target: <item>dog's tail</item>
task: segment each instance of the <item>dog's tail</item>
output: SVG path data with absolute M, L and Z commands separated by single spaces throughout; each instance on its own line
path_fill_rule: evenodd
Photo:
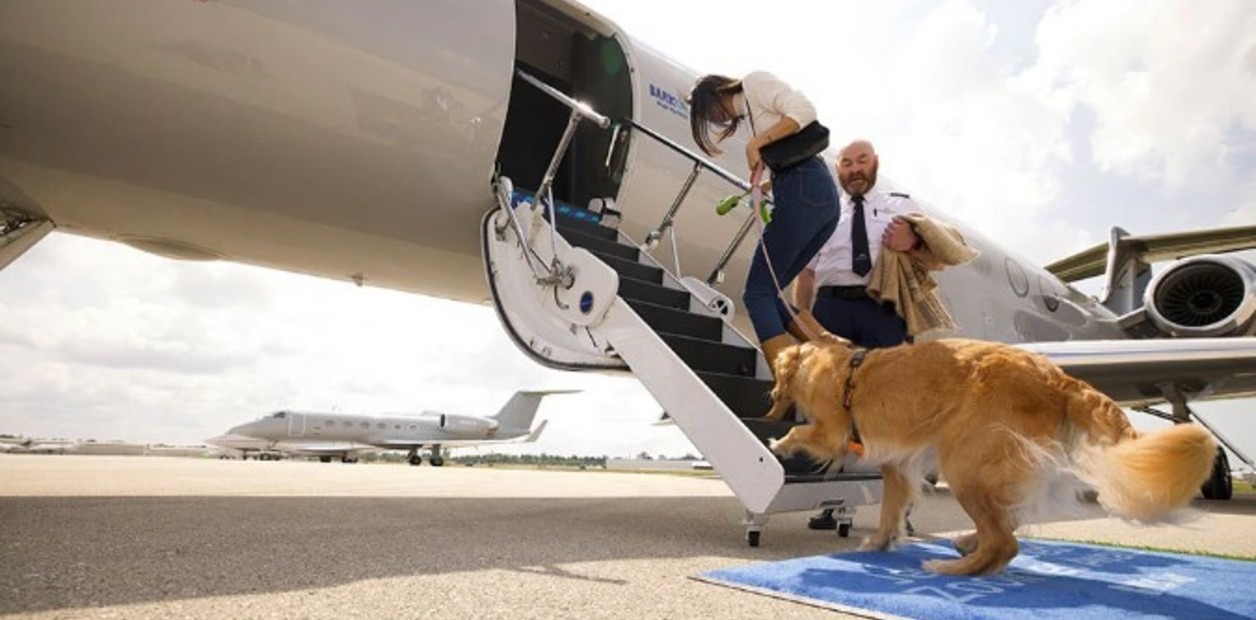
M 1114 402 L 1085 383 L 1078 381 L 1071 389 L 1067 413 L 1070 422 L 1085 432 L 1084 444 L 1073 454 L 1080 476 L 1097 491 L 1100 504 L 1114 516 L 1146 522 L 1165 521 L 1176 510 L 1190 502 L 1212 470 L 1217 445 L 1210 432 L 1196 424 L 1182 424 L 1149 433 L 1142 433 L 1132 428 L 1124 414 Z

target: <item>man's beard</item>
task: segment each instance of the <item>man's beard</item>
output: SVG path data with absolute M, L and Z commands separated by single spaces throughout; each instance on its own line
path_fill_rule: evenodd
M 864 195 L 875 186 L 877 179 L 879 164 L 875 164 L 870 170 L 866 176 L 860 176 L 858 180 L 864 181 L 864 189 L 858 194 L 851 191 L 850 186 L 855 179 L 849 177 L 842 182 L 842 187 L 848 195 Z

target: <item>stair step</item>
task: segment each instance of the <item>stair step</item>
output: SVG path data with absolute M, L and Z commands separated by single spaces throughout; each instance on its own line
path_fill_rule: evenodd
M 773 381 L 749 376 L 744 376 L 704 372 L 696 372 L 699 377 L 725 404 L 738 418 L 754 418 L 764 415 L 771 407 L 771 401 L 769 393 L 773 386 Z
M 690 306 L 689 292 L 668 288 L 663 285 L 639 280 L 621 275 L 619 282 L 619 295 L 628 301 L 637 300 L 681 310 L 688 310 Z
M 663 272 L 660 268 L 635 261 L 630 261 L 611 256 L 599 256 L 603 261 L 620 275 L 655 284 L 663 284 Z
M 627 300 L 629 304 L 656 332 L 681 335 L 717 342 L 721 341 L 723 330 L 723 321 L 716 318 L 693 313 L 683 310 L 661 306 L 638 300 Z
M 874 481 L 883 479 L 879 473 L 867 472 L 855 472 L 851 473 L 840 472 L 836 473 L 789 474 L 785 475 L 785 485 L 813 483 L 837 482 Z
M 695 371 L 703 371 L 734 375 L 753 376 L 758 353 L 755 349 L 730 345 L 673 334 L 662 333 L 658 335 Z
M 748 418 L 742 417 L 741 421 L 752 433 L 767 445 L 769 439 L 779 439 L 785 436 L 793 426 L 797 426 L 799 422 L 787 421 L 772 421 L 761 418 Z M 802 475 L 806 476 L 823 474 L 823 464 L 817 463 L 804 454 L 799 453 L 787 458 L 779 458 L 787 475 Z
M 600 257 L 605 256 L 612 256 L 634 262 L 639 262 L 640 250 L 634 246 L 627 245 L 589 234 L 576 229 L 564 229 L 560 226 L 560 234 L 573 246 L 583 248 Z
M 618 238 L 618 230 L 601 224 L 588 218 L 597 216 L 586 210 L 579 210 L 571 207 L 565 212 L 560 205 L 556 212 L 557 218 L 557 228 L 560 233 L 571 230 L 602 239 L 617 242 Z

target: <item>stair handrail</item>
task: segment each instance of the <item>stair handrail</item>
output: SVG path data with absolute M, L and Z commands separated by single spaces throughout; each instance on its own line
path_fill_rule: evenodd
M 750 183 L 654 130 L 632 119 L 623 119 L 622 123 L 627 124 L 692 162 L 694 166 L 679 192 L 658 226 L 648 233 L 641 249 L 648 252 L 656 246 L 664 233 L 670 232 L 677 277 L 681 275 L 674 225 L 674 218 L 700 172 L 706 170 L 741 190 L 748 193 L 751 189 Z M 723 280 L 723 270 L 751 229 L 753 213 L 744 222 L 706 279 L 707 284 L 712 286 Z M 771 198 L 764 198 L 765 202 L 771 202 Z
M 573 110 L 578 112 L 582 117 L 592 121 L 603 129 L 610 128 L 611 122 L 609 117 L 599 114 L 590 106 L 571 97 L 541 80 L 520 69 L 516 69 L 515 73 L 521 78 Z
M 522 79 L 571 109 L 567 126 L 553 154 L 536 194 L 536 201 L 548 212 L 552 262 L 549 275 L 542 277 L 538 275 L 537 282 L 543 286 L 562 286 L 569 289 L 574 281 L 574 274 L 559 258 L 556 229 L 557 225 L 552 189 L 552 185 L 559 166 L 569 147 L 577 127 L 582 120 L 591 120 L 601 129 L 608 129 L 612 123 L 609 118 L 596 112 L 592 107 L 571 97 L 520 69 L 516 69 L 515 74 Z M 514 219 L 514 213 L 512 208 L 509 212 Z
M 744 192 L 750 192 L 751 186 L 748 182 L 645 125 L 631 118 L 626 118 L 613 125 L 615 132 L 607 157 L 608 162 L 617 143 L 622 126 L 627 125 L 693 162 L 693 168 L 658 226 L 648 233 L 641 247 L 647 252 L 657 246 L 664 233 L 670 233 L 676 276 L 682 275 L 674 224 L 675 216 L 701 171 L 706 170 Z M 536 194 L 537 202 L 543 202 L 551 222 L 555 222 L 552 184 L 562 159 L 568 149 L 575 130 L 581 120 L 591 120 L 601 129 L 613 128 L 611 119 L 595 111 L 591 106 L 577 100 L 521 69 L 516 68 L 515 75 L 572 110 L 567 127 L 556 149 Z M 707 284 L 712 286 L 723 279 L 723 270 L 749 232 L 754 214 L 745 221 L 707 278 Z M 560 284 L 568 277 L 561 265 L 555 265 L 548 278 L 537 278 L 547 284 Z M 555 226 L 550 227 L 551 244 L 556 247 Z M 765 198 L 765 202 L 771 202 L 770 198 Z

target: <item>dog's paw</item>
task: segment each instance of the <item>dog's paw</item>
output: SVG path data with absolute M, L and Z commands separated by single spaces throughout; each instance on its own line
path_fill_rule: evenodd
M 978 544 L 978 540 L 975 532 L 957 537 L 952 541 L 955 548 L 962 556 L 966 556 L 976 551 Z
M 771 451 L 781 456 L 787 456 L 789 450 L 783 439 L 777 438 L 769 438 L 767 444 Z
M 886 536 L 879 534 L 875 534 L 863 540 L 859 548 L 860 551 L 888 551 L 893 549 L 896 537 L 892 536 Z
M 922 563 L 922 568 L 926 571 L 931 573 L 947 575 L 972 575 L 981 574 L 981 571 L 976 571 L 973 566 L 964 559 L 956 560 L 944 560 L 937 559 L 926 561 Z

